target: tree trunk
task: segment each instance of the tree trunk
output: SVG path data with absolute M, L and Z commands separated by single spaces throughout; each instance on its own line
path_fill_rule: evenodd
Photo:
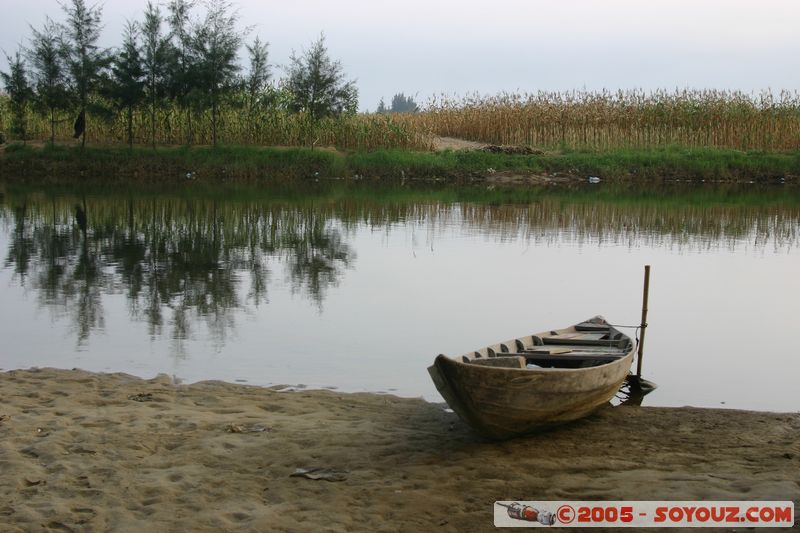
M 192 120 L 193 118 L 193 113 L 191 107 L 187 107 L 186 114 L 187 112 L 187 125 L 188 129 L 187 134 L 187 145 L 192 146 L 194 141 L 194 137 L 193 124 Z
M 316 123 L 316 118 L 312 111 L 308 116 L 308 122 L 309 120 L 308 128 L 309 142 L 312 152 L 315 146 L 314 136 Z
M 54 146 L 55 142 L 55 127 L 56 121 L 55 116 L 55 112 L 53 108 L 51 108 L 50 113 L 50 121 L 51 131 L 50 142 L 51 146 Z
M 133 119 L 132 112 L 132 106 L 128 106 L 127 111 L 127 126 L 128 140 L 129 148 L 131 151 L 133 147 L 133 143 L 132 120 Z
M 217 104 L 216 97 L 212 95 L 212 146 L 216 148 L 217 142 Z
M 151 101 L 151 108 L 150 112 L 151 118 L 151 142 L 153 150 L 157 149 L 156 148 L 155 135 L 155 97 L 153 97 Z
M 81 146 L 84 150 L 86 143 L 86 134 L 88 123 L 86 116 L 86 101 L 85 97 L 82 99 L 81 112 L 84 117 L 84 128 L 82 134 L 82 139 Z

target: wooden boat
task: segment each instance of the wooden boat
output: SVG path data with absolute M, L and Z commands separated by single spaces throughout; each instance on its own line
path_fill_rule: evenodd
M 454 359 L 440 354 L 428 370 L 439 392 L 458 415 L 478 432 L 487 437 L 501 439 L 528 433 L 584 417 L 613 398 L 628 374 L 637 346 L 631 338 L 617 330 L 602 317 L 598 316 L 567 328 L 534 334 L 489 346 Z

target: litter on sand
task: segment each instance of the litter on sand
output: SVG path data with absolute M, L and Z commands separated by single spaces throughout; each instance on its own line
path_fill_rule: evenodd
M 228 424 L 226 427 L 226 431 L 230 433 L 258 433 L 271 431 L 271 428 L 262 425 L 256 424 L 250 425 Z
M 348 471 L 318 467 L 313 468 L 297 468 L 294 473 L 291 474 L 290 477 L 303 477 L 314 480 L 339 481 L 343 481 L 347 479 L 348 475 Z
M 154 400 L 152 393 L 139 393 L 137 394 L 129 395 L 127 399 L 139 402 L 146 402 Z

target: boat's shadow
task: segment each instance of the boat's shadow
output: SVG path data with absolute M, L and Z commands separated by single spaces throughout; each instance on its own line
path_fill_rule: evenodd
M 558 425 L 532 433 L 505 440 L 492 439 L 481 435 L 476 432 L 444 403 L 431 404 L 425 409 L 421 409 L 411 413 L 402 420 L 402 424 L 414 430 L 405 433 L 408 438 L 408 443 L 416 447 L 422 445 L 437 453 L 448 453 L 508 445 L 514 447 L 523 442 L 527 445 L 536 445 L 541 442 L 552 441 L 554 437 L 569 440 L 572 436 L 584 438 L 586 432 L 598 426 L 605 426 L 608 422 L 608 417 L 616 418 L 620 405 L 639 405 L 628 401 L 614 405 L 609 402 L 590 415 L 582 419 Z M 641 402 L 641 398 L 630 400 Z
M 427 448 L 438 454 L 473 450 L 488 446 L 504 448 L 503 442 L 514 448 L 519 442 L 528 445 L 538 445 L 546 441 L 551 444 L 553 440 L 562 440 L 566 442 L 573 438 L 586 438 L 587 432 L 595 431 L 607 425 L 609 420 L 624 416 L 622 408 L 642 406 L 645 396 L 656 388 L 655 384 L 637 378 L 625 380 L 613 399 L 585 418 L 539 430 L 537 432 L 505 440 L 487 438 L 477 433 L 444 403 L 425 403 L 425 408 L 406 411 L 401 418 L 393 422 L 408 429 L 402 432 L 408 439 L 404 444 L 411 449 Z

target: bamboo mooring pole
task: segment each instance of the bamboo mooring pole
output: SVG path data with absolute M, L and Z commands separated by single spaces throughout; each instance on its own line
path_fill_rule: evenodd
M 647 327 L 648 300 L 649 292 L 650 265 L 645 265 L 643 296 L 642 311 L 640 329 L 641 329 L 637 361 L 637 371 L 636 373 L 637 379 L 641 381 L 642 367 L 642 362 L 646 329 Z

